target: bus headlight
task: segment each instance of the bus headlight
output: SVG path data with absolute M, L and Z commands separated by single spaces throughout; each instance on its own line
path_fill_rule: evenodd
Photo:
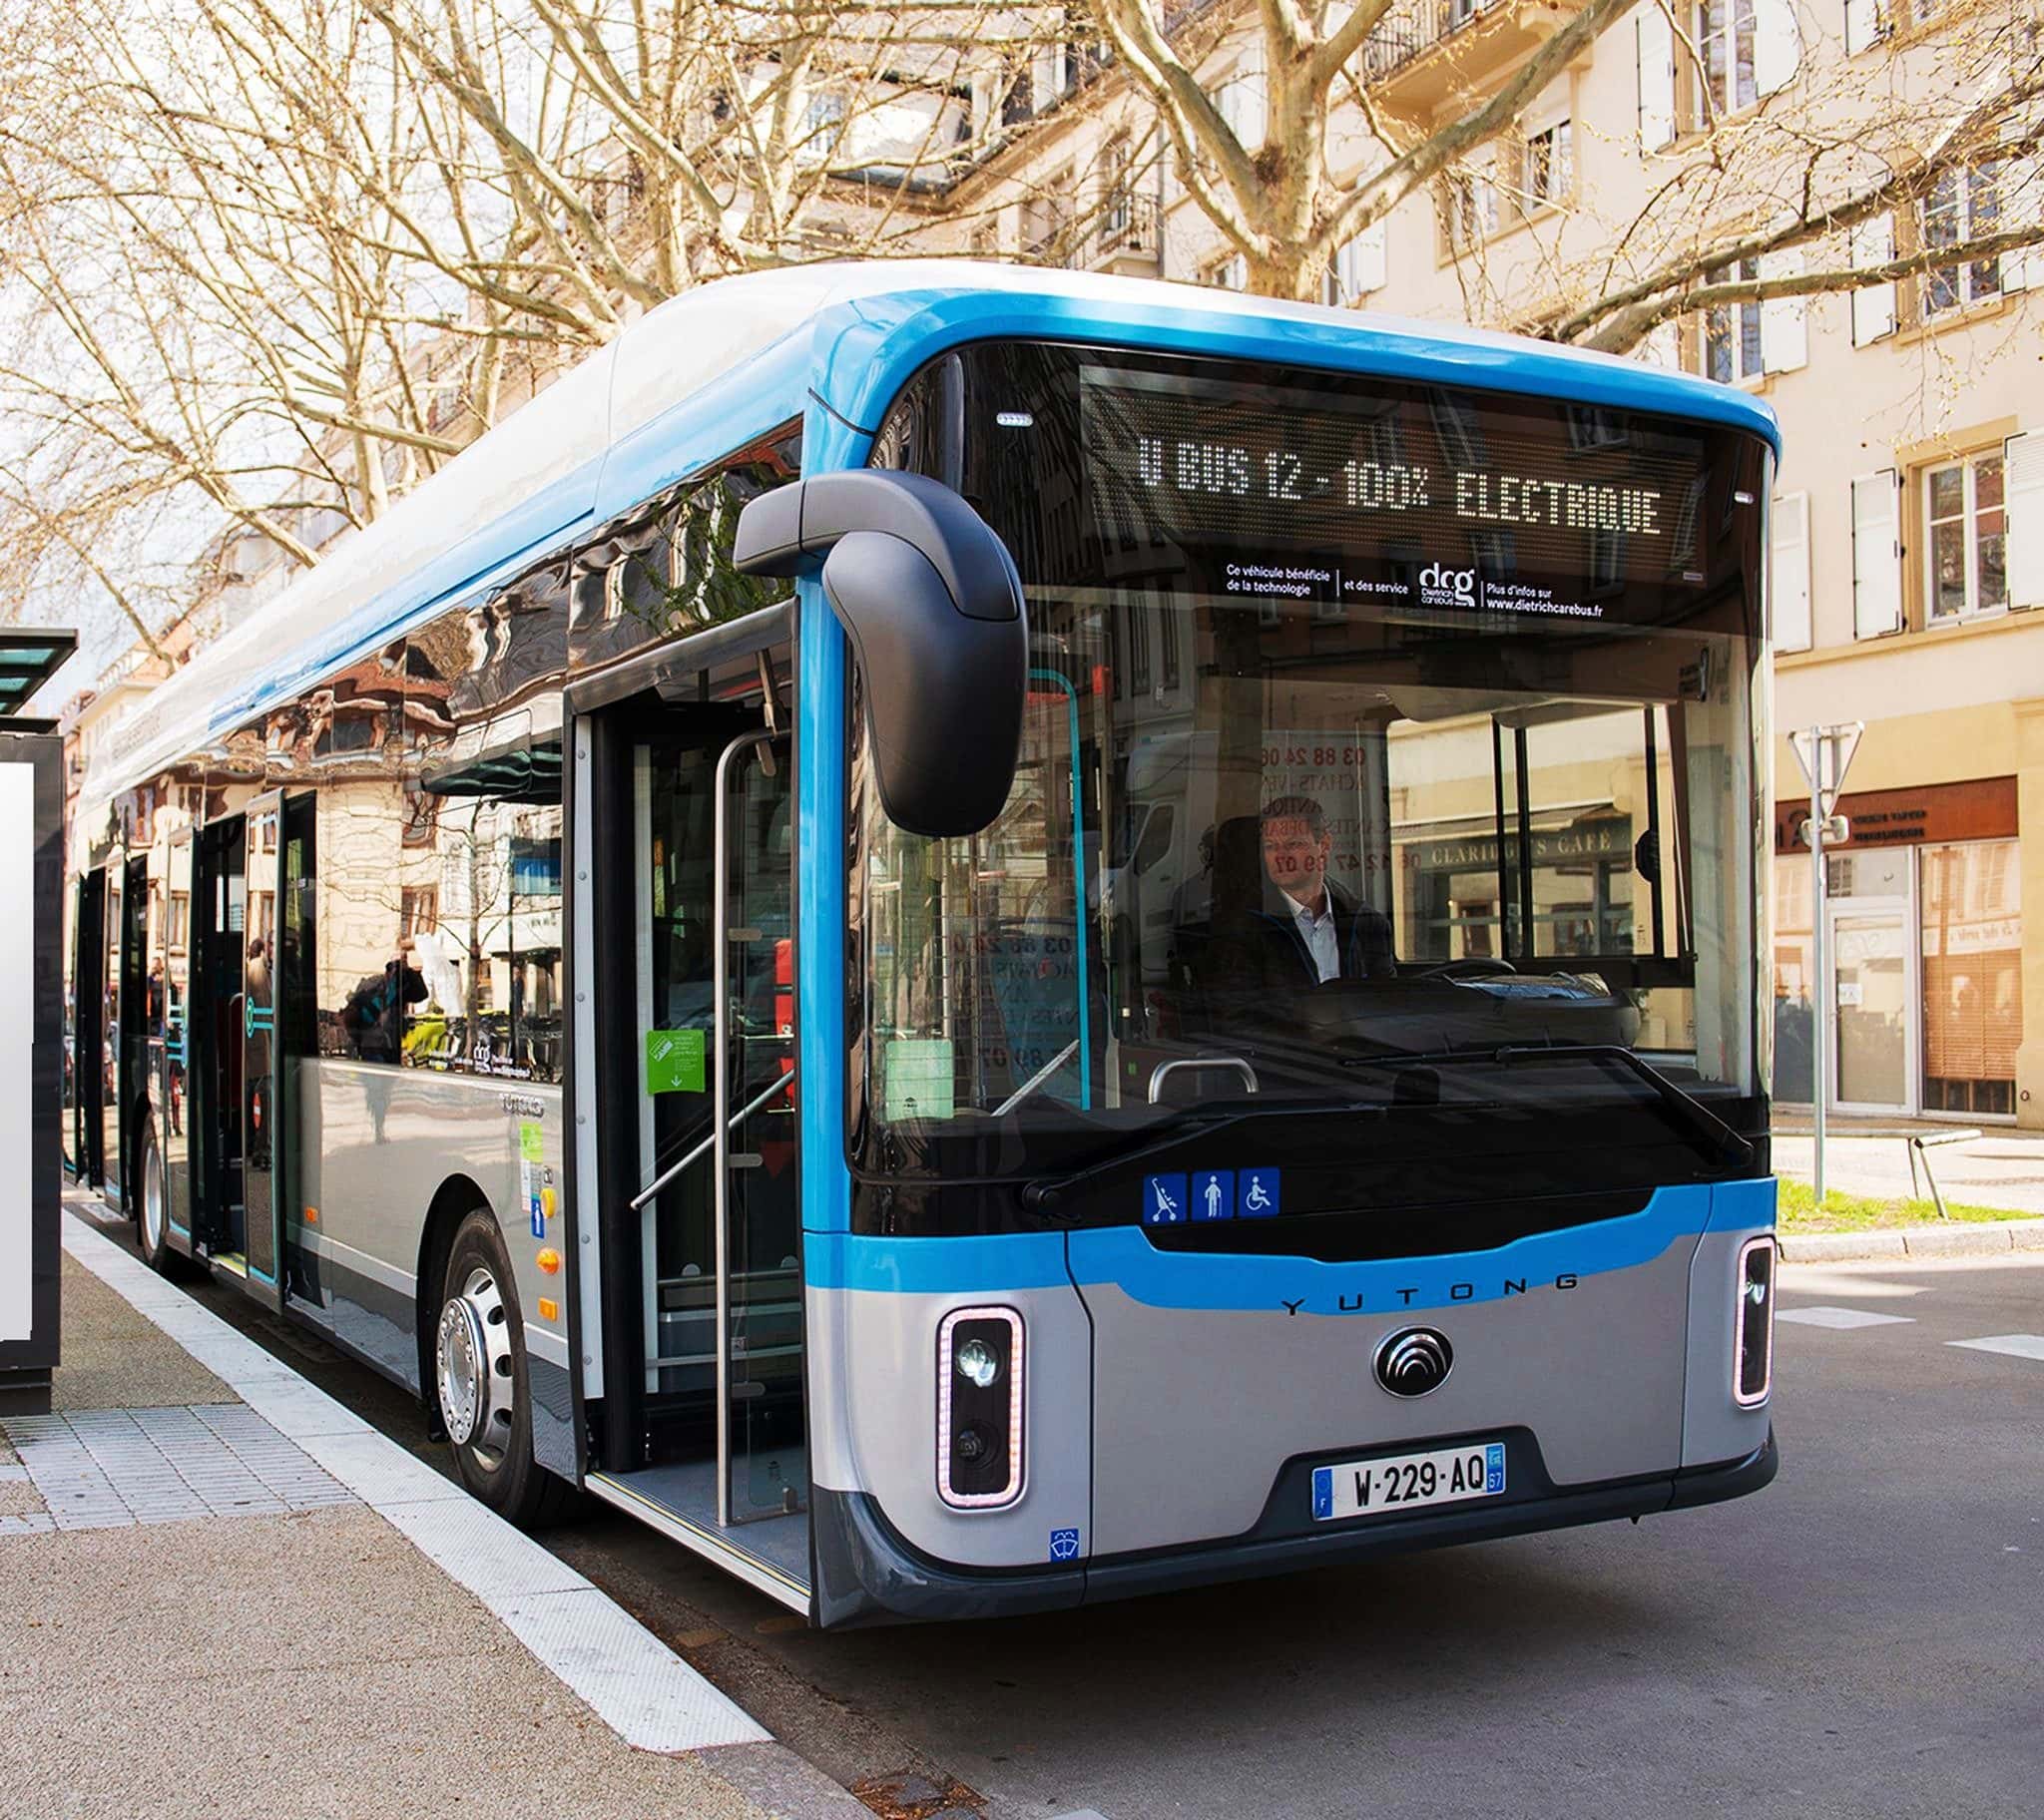
M 1018 1311 L 1000 1306 L 954 1309 L 940 1322 L 938 1344 L 937 1484 L 944 1503 L 958 1509 L 990 1509 L 1011 1505 L 1021 1496 L 1023 1482 L 1024 1390 L 1024 1323 Z
M 1736 1278 L 1738 1288 L 1735 1318 L 1734 1399 L 1741 1407 L 1755 1407 L 1767 1400 L 1771 1392 L 1777 1243 L 1771 1235 L 1751 1239 L 1740 1249 Z

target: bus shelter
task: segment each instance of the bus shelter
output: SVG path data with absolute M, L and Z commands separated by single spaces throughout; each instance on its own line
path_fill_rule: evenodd
M 0 868 L 27 886 L 0 898 L 0 1414 L 46 1413 L 60 1341 L 60 1125 L 65 1069 L 61 892 L 63 861 L 61 742 L 54 721 L 29 717 L 20 711 L 76 648 L 72 631 L 0 629 Z

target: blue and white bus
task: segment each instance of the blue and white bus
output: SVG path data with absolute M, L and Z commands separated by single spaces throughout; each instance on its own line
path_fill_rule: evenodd
M 1712 1502 L 1769 1482 L 1773 1261 L 1764 868 L 1769 745 L 1764 557 L 1776 423 L 1750 395 L 1632 364 L 1464 330 L 1118 279 L 937 262 L 812 267 L 707 284 L 638 321 L 155 692 L 85 785 L 74 846 L 72 1168 L 129 1213 L 153 1263 L 209 1269 L 419 1393 L 475 1496 L 524 1524 L 559 1516 L 574 1488 L 623 1508 L 820 1624 L 1025 1611 Z

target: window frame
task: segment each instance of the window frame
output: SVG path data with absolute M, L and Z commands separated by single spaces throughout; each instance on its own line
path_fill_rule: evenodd
M 1758 386 L 1769 374 L 1762 301 L 1757 299 L 1748 302 L 1711 305 L 1696 312 L 1694 324 L 1693 368 L 1699 376 L 1732 386 Z M 1751 258 L 1707 272 L 1707 283 L 1759 280 L 1759 258 Z M 1721 379 L 1712 366 L 1713 324 L 1722 317 L 1732 354 L 1731 376 Z M 1753 360 L 1750 369 L 1745 362 L 1750 341 Z
M 2009 524 L 2006 459 L 1998 442 L 1919 466 L 1911 477 L 1918 497 L 1915 520 L 1922 533 L 1920 561 L 1913 569 L 1919 598 L 1918 624 L 1925 629 L 1966 624 L 2003 617 L 2010 611 L 2007 566 Z M 1955 522 L 1963 528 L 1965 605 L 1954 614 L 1935 611 L 1937 597 L 1935 528 Z M 1978 598 L 1980 515 L 1983 510 L 1999 514 L 2001 521 L 2003 592 L 1999 604 L 1981 607 Z M 1954 471 L 1962 475 L 1962 503 L 1957 515 L 1934 516 L 1933 481 L 1937 475 Z M 1978 503 L 1978 470 L 1982 463 L 1993 463 L 2002 470 L 2002 496 L 1999 505 L 1982 508 Z
M 1977 189 L 1985 189 L 1993 210 L 1986 225 L 1990 228 L 2002 219 L 2004 164 L 2000 159 L 1987 159 L 1975 164 L 1951 167 L 1940 173 L 1930 192 L 1917 200 L 1912 213 L 1916 246 L 1924 267 L 1915 279 L 1914 318 L 1919 326 L 1929 328 L 1953 321 L 1969 311 L 1998 305 L 2006 295 L 2004 258 L 1940 265 L 1935 262 L 1939 246 L 1931 240 L 1930 223 L 1936 192 L 1948 182 L 1952 187 L 1951 216 L 1956 225 L 1954 238 L 1942 244 L 1958 244 L 1973 236 L 1979 226 Z M 1958 287 L 1949 302 L 1932 304 L 1933 283 L 1950 273 Z M 1987 264 L 1993 267 L 1992 286 L 1975 290 L 1975 275 Z

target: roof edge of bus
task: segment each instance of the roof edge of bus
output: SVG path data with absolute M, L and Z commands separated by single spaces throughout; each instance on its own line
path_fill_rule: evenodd
M 1421 322 L 1151 280 L 952 259 L 823 262 L 710 281 L 661 304 L 558 378 L 368 526 L 343 537 L 316 567 L 284 588 L 153 691 L 114 727 L 80 795 L 78 827 L 95 835 L 116 797 L 432 616 L 542 560 L 572 538 L 799 412 L 809 388 L 842 423 L 868 430 L 909 372 L 944 346 L 1009 334 L 1085 338 L 1109 344 L 1272 358 L 1697 417 L 1746 429 L 1782 449 L 1774 412 L 1749 393 L 1628 360 L 1452 324 Z

